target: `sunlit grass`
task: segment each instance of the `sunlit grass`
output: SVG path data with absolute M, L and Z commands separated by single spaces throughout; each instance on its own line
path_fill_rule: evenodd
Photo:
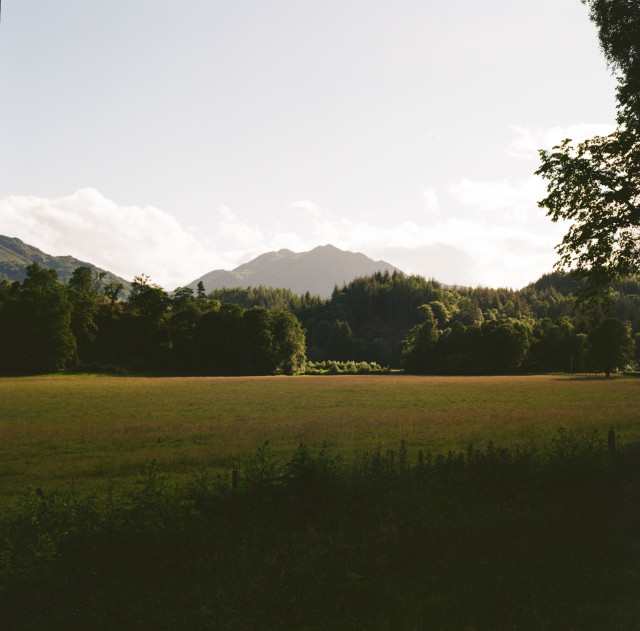
M 300 441 L 314 448 L 326 441 L 346 457 L 377 447 L 395 448 L 404 438 L 412 455 L 419 450 L 435 453 L 465 449 L 471 442 L 482 448 L 490 441 L 503 447 L 548 439 L 559 427 L 586 431 L 615 429 L 623 440 L 632 441 L 640 436 L 640 379 L 576 379 L 560 376 L 494 377 L 419 377 L 391 375 L 387 376 L 350 376 L 230 378 L 130 378 L 91 376 L 58 376 L 0 379 L 0 501 L 11 501 L 29 485 L 51 489 L 71 486 L 83 493 L 125 488 L 151 459 L 156 458 L 161 467 L 178 478 L 190 475 L 203 465 L 226 471 L 238 465 L 267 439 L 277 455 L 287 460 Z

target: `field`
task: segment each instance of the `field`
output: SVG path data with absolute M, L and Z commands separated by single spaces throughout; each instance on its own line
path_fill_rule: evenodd
M 0 379 L 0 497 L 3 504 L 12 503 L 29 485 L 51 491 L 71 488 L 81 494 L 125 488 L 152 459 L 177 479 L 186 479 L 204 465 L 221 472 L 237 467 L 267 440 L 278 457 L 287 460 L 301 441 L 314 449 L 326 441 L 334 451 L 348 458 L 381 445 L 383 450 L 396 448 L 405 439 L 412 459 L 420 449 L 434 454 L 465 450 L 470 443 L 484 449 L 489 441 L 507 447 L 548 440 L 560 427 L 588 432 L 615 429 L 622 441 L 634 442 L 640 435 L 640 379 L 584 379 L 561 376 L 469 377 L 355 376 L 228 378 L 122 378 L 87 375 Z
M 6 509 L 0 522 L 0 628 L 19 631 L 47 629 L 227 629 L 235 631 L 428 631 L 524 631 L 580 629 L 640 629 L 640 545 L 640 379 L 582 379 L 559 376 L 479 378 L 419 378 L 400 375 L 229 379 L 162 379 L 65 376 L 0 380 L 0 494 Z M 240 471 L 237 490 L 215 473 L 238 467 Z M 605 442 L 608 429 L 615 428 L 621 447 L 612 453 Z

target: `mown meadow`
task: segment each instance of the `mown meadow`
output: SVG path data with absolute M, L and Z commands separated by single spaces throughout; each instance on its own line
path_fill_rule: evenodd
M 3 517 L 0 521 L 0 628 L 5 629 L 197 629 L 322 631 L 327 630 L 447 630 L 640 629 L 640 426 L 639 379 L 583 379 L 558 376 L 475 378 L 389 376 L 163 379 L 63 376 L 0 380 Z M 617 431 L 615 452 L 606 444 L 609 429 Z

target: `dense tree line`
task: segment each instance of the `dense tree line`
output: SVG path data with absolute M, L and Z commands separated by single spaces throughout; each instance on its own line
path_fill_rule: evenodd
M 208 294 L 208 298 L 218 300 L 222 303 L 233 303 L 247 309 L 254 307 L 261 307 L 272 310 L 285 310 L 297 313 L 316 307 L 322 303 L 321 297 L 311 295 L 309 291 L 302 295 L 294 294 L 290 289 L 267 287 L 261 285 L 257 287 L 238 288 L 240 287 L 215 289 Z
M 311 361 L 372 362 L 387 365 L 399 365 L 401 357 L 401 343 L 410 327 L 422 321 L 419 306 L 433 300 L 441 299 L 444 291 L 436 281 L 426 281 L 423 277 L 379 272 L 370 276 L 358 278 L 341 288 L 335 287 L 331 298 L 324 300 L 308 294 L 297 296 L 288 290 L 259 287 L 220 289 L 210 293 L 209 297 L 247 307 L 259 304 L 269 307 L 275 306 L 292 312 L 301 322 L 307 333 L 307 355 Z
M 86 267 L 76 269 L 67 285 L 60 283 L 54 270 L 44 269 L 35 263 L 27 267 L 27 276 L 23 282 L 0 281 L 0 325 L 5 335 L 4 351 L 0 356 L 0 374 L 35 374 L 79 367 L 119 369 L 176 374 L 222 375 L 298 373 L 303 370 L 305 361 L 305 337 L 299 321 L 290 311 L 266 309 L 262 307 L 245 308 L 206 297 L 201 287 L 197 293 L 188 288 L 178 288 L 171 296 L 144 276 L 135 278 L 127 301 L 118 300 L 121 287 L 117 285 L 102 285 L 102 278 Z
M 222 289 L 205 296 L 204 289 L 177 288 L 171 295 L 144 276 L 135 278 L 127 300 L 119 300 L 121 286 L 103 283 L 102 278 L 84 266 L 76 270 L 66 285 L 59 282 L 55 271 L 32 264 L 23 283 L 0 282 L 0 322 L 6 337 L 0 361 L 0 374 L 32 374 L 78 367 L 152 371 L 170 374 L 222 375 L 296 373 L 302 371 L 307 356 L 313 362 L 370 362 L 420 373 L 445 374 L 482 374 L 590 370 L 610 371 L 634 360 L 640 337 L 640 281 L 631 277 L 610 286 L 611 301 L 607 310 L 601 305 L 584 312 L 576 309 L 574 295 L 581 282 L 564 273 L 548 274 L 521 290 L 449 287 L 418 276 L 384 273 L 358 278 L 340 288 L 327 300 L 307 294 L 299 297 L 287 290 L 270 288 Z M 605 327 L 604 344 L 597 339 Z
M 507 318 L 485 321 L 479 326 L 465 326 L 457 322 L 443 330 L 439 330 L 433 313 L 429 313 L 423 323 L 411 329 L 405 341 L 403 352 L 405 368 L 411 372 L 426 374 L 510 374 L 520 372 L 551 372 L 598 371 L 610 375 L 614 370 L 624 368 L 633 361 L 636 348 L 628 326 L 614 318 L 607 318 L 587 333 L 583 333 L 566 317 L 553 321 L 548 318 L 540 320 Z
M 298 315 L 307 331 L 308 356 L 315 361 L 334 360 L 375 361 L 381 364 L 428 372 L 465 373 L 481 373 L 594 369 L 599 365 L 592 352 L 587 353 L 589 334 L 609 318 L 620 321 L 631 336 L 640 334 L 640 280 L 629 278 L 611 285 L 609 308 L 593 304 L 587 312 L 576 308 L 575 293 L 584 281 L 578 281 L 567 273 L 555 272 L 520 290 L 505 289 L 445 287 L 433 280 L 398 274 L 380 274 L 357 279 L 334 292 L 331 299 Z M 437 340 L 437 347 L 430 351 L 430 360 L 415 360 L 416 350 L 426 343 L 425 338 Z
M 609 286 L 610 306 L 592 305 L 587 312 L 576 308 L 575 293 L 585 283 L 568 273 L 556 272 L 544 276 L 524 289 L 447 287 L 423 277 L 384 273 L 358 278 L 340 288 L 336 287 L 329 300 L 306 296 L 298 297 L 285 290 L 258 288 L 219 290 L 210 295 L 249 307 L 256 299 L 271 301 L 295 313 L 307 331 L 307 356 L 314 362 L 338 361 L 373 362 L 417 372 L 481 374 L 526 371 L 551 371 L 594 370 L 603 365 L 594 354 L 595 343 L 589 343 L 589 335 L 607 319 L 619 320 L 628 335 L 640 335 L 640 280 L 630 277 Z

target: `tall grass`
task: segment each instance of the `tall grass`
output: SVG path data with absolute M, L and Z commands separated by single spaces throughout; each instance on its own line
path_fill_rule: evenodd
M 437 455 L 421 453 L 412 459 L 404 442 L 391 451 L 378 449 L 348 461 L 326 446 L 315 450 L 301 444 L 287 460 L 280 460 L 267 442 L 242 463 L 238 488 L 232 489 L 229 480 L 209 469 L 200 469 L 184 484 L 176 484 L 153 462 L 147 465 L 129 494 L 123 497 L 83 498 L 32 491 L 23 498 L 19 512 L 0 529 L 0 623 L 3 629 L 130 629 L 337 630 L 446 630 L 632 629 L 640 622 L 640 601 L 637 596 L 640 573 L 640 452 L 630 445 L 611 457 L 601 433 L 561 430 L 542 445 L 513 449 L 489 447 Z

